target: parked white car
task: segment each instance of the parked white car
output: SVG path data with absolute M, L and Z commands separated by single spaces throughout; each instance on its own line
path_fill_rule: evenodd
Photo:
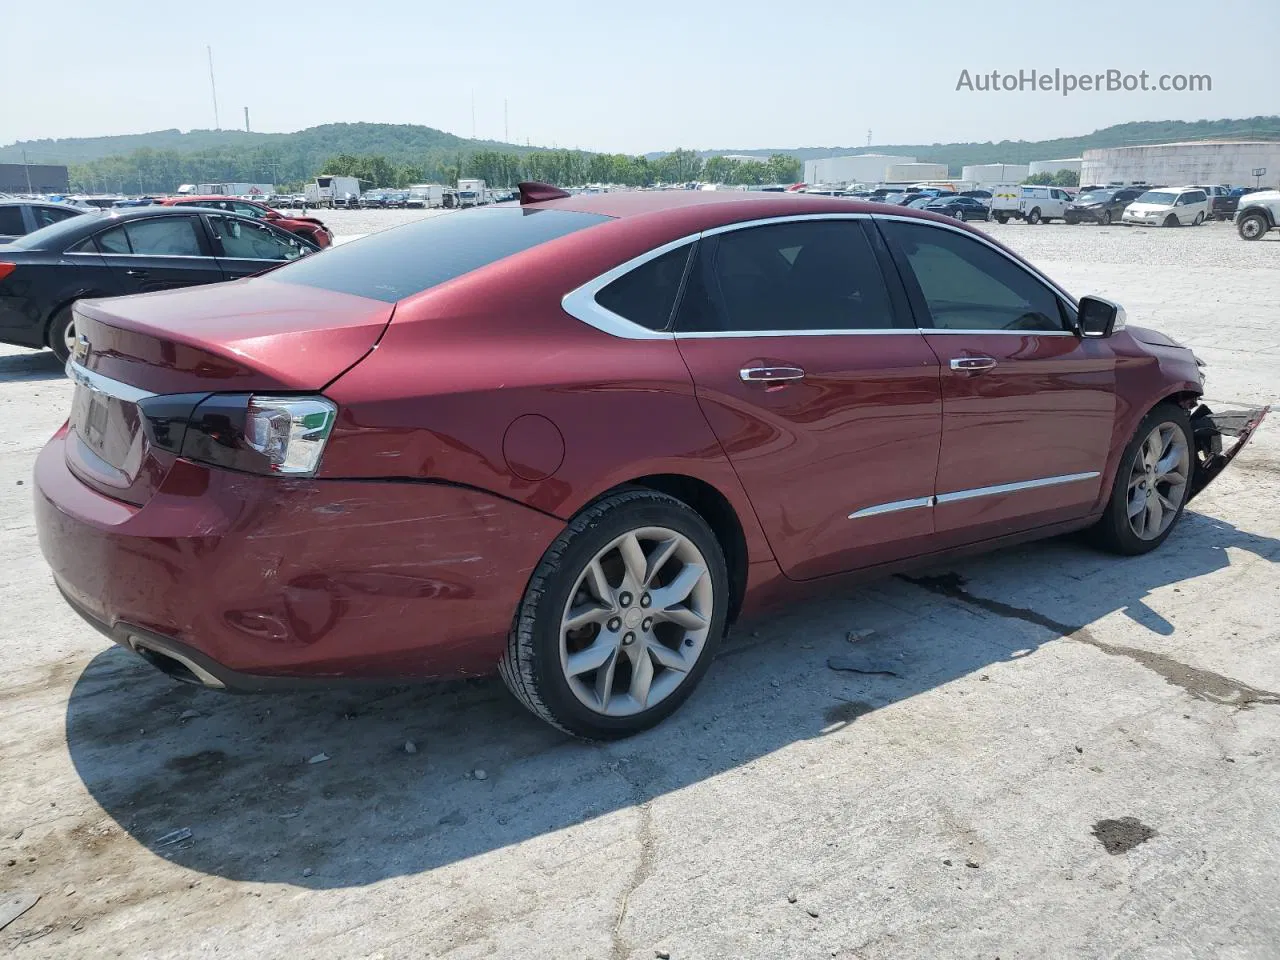
M 1122 224 L 1158 226 L 1201 225 L 1210 215 L 1210 202 L 1203 188 L 1173 187 L 1147 191 L 1125 209 L 1122 218 Z
M 1280 190 L 1266 190 L 1241 196 L 1235 220 L 1240 237 L 1247 240 L 1258 240 L 1265 236 L 1267 232 L 1280 227 Z

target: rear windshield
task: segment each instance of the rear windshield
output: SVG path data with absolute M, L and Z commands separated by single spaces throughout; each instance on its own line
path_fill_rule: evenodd
M 446 213 L 338 246 L 272 271 L 271 280 L 310 286 L 388 302 L 398 301 L 509 256 L 610 219 L 601 215 L 551 209 L 537 210 L 518 207 L 502 207 Z
M 38 229 L 19 238 L 6 245 L 6 249 L 57 250 L 62 249 L 61 244 L 71 238 L 77 238 L 85 233 L 85 224 L 113 222 L 108 219 L 100 219 L 97 214 L 85 213 L 78 216 L 73 216 L 45 227 Z

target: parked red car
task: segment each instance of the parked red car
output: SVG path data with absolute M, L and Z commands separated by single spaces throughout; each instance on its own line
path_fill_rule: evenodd
M 333 234 L 320 219 L 314 217 L 286 215 L 260 202 L 224 196 L 184 196 L 163 198 L 157 203 L 168 206 L 190 205 L 224 210 L 269 221 L 275 226 L 310 240 L 322 248 L 330 246 L 333 241 Z
M 810 587 L 1085 527 L 1118 552 L 1143 554 L 1167 538 L 1188 502 L 1244 445 L 1266 410 L 1227 419 L 1200 405 L 1202 375 L 1190 349 L 1125 322 L 1114 303 L 1075 298 L 989 237 L 949 218 L 829 197 L 672 191 L 573 196 L 525 184 L 522 202 L 423 220 L 230 284 L 77 304 L 72 416 L 37 458 L 36 515 L 42 549 L 67 600 L 104 633 L 181 680 L 250 691 L 347 678 L 427 678 L 500 672 L 513 693 L 538 716 L 577 736 L 626 736 L 671 714 L 700 680 L 731 620 Z

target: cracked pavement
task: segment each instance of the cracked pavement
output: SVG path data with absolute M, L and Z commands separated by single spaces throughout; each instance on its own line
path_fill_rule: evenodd
M 1046 541 L 845 591 L 737 628 L 700 689 L 676 716 L 649 734 L 605 747 L 572 743 L 526 714 L 495 680 L 406 689 L 238 698 L 178 685 L 104 641 L 60 602 L 40 557 L 30 518 L 30 470 L 38 448 L 64 417 L 71 390 L 49 355 L 0 347 L 0 646 L 0 904 L 23 892 L 41 899 L 0 931 L 0 947 L 18 957 L 420 957 L 695 958 L 1274 958 L 1280 934 L 1280 784 L 1280 427 L 1273 417 L 1230 470 L 1194 502 L 1179 531 L 1155 554 L 1126 560 L 1097 553 L 1073 538 Z M 1224 224 L 1174 231 L 1013 224 L 988 228 L 1077 294 L 1096 292 L 1124 302 L 1132 322 L 1154 326 L 1192 345 L 1209 364 L 1209 396 L 1257 404 L 1280 395 L 1280 235 L 1249 245 Z M 854 652 L 894 666 L 890 673 L 851 673 L 826 664 Z M 405 218 L 372 211 L 334 229 L 371 230 Z

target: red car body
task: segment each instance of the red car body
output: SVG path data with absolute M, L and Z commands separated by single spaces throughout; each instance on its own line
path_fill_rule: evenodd
M 260 202 L 216 195 L 202 196 L 183 196 L 160 199 L 157 204 L 169 206 L 184 205 L 223 209 L 269 221 L 275 226 L 310 240 L 322 248 L 332 245 L 333 234 L 320 219 L 314 217 L 286 215 Z
M 1157 334 L 1130 327 L 1104 339 L 1031 332 L 946 336 L 914 328 L 841 336 L 614 335 L 573 315 L 573 292 L 655 248 L 731 226 L 799 215 L 933 224 L 996 244 L 948 218 L 836 198 L 656 191 L 554 199 L 516 210 L 580 212 L 598 220 L 403 297 L 376 299 L 290 282 L 294 266 L 236 283 L 77 304 L 76 328 L 90 345 L 76 360 L 87 391 L 106 383 L 117 454 L 94 453 L 74 426 L 64 426 L 38 456 L 35 499 L 40 542 L 62 593 L 92 623 L 184 679 L 248 689 L 334 678 L 429 678 L 493 673 L 535 566 L 575 513 L 613 489 L 636 484 L 678 495 L 706 518 L 727 555 L 733 617 L 836 582 L 1087 526 L 1104 513 L 1121 454 L 1144 415 L 1164 399 L 1194 406 L 1202 384 L 1193 354 Z M 260 476 L 196 462 L 150 443 L 130 397 L 219 393 L 322 394 L 337 406 L 337 420 L 313 477 Z M 746 368 L 804 368 L 797 382 L 743 382 Z M 1046 475 L 1077 480 L 1001 495 L 999 485 Z M 337 269 L 364 240 L 300 262 Z M 982 355 L 998 362 L 980 375 L 953 370 L 951 362 Z M 946 498 L 938 493 L 993 488 L 995 496 Z M 918 501 L 929 510 L 882 509 Z

